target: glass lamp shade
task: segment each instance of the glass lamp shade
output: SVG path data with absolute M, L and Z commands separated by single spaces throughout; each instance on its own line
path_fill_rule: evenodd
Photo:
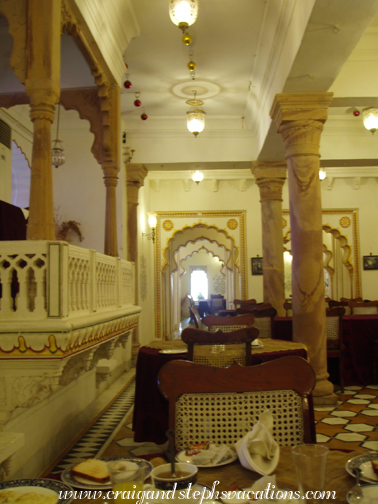
M 203 180 L 204 176 L 202 172 L 198 170 L 196 170 L 192 175 L 192 180 L 197 184 Z
M 199 109 L 193 109 L 195 110 L 188 111 L 187 114 L 187 127 L 190 132 L 194 134 L 195 137 L 204 130 L 205 124 L 205 113 L 203 110 Z
M 150 215 L 148 219 L 148 222 L 151 229 L 152 229 L 156 228 L 157 220 L 155 215 Z
M 373 133 L 378 129 L 378 108 L 375 108 L 372 107 L 365 109 L 362 111 L 363 119 L 363 123 L 365 128 Z
M 183 31 L 193 24 L 196 20 L 198 12 L 198 0 L 170 0 L 169 7 L 169 11 L 170 17 L 173 23 L 183 30 Z
M 320 168 L 319 173 L 319 178 L 320 180 L 324 180 L 326 177 L 326 172 L 324 168 Z
M 61 145 L 61 141 L 57 139 L 58 140 L 55 140 L 54 146 L 52 149 L 52 165 L 56 168 L 60 167 L 61 166 L 65 163 L 65 157 L 64 150 Z

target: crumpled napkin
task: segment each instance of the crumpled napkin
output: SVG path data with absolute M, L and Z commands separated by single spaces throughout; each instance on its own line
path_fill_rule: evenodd
M 202 450 L 198 453 L 191 455 L 185 455 L 189 460 L 189 457 L 192 464 L 199 465 L 216 465 L 227 460 L 235 455 L 235 452 L 229 446 L 223 445 L 218 446 L 214 444 L 210 444 L 209 448 L 205 450 Z
M 247 433 L 244 437 L 235 444 L 235 447 L 241 464 L 246 468 L 265 476 L 270 474 L 276 469 L 279 459 L 280 450 L 278 444 L 274 439 L 272 435 L 273 427 L 273 417 L 271 411 L 268 410 L 261 414 L 259 420 L 254 426 L 251 432 Z
M 264 476 L 258 480 L 254 482 L 252 486 L 248 488 L 237 489 L 237 490 L 228 492 L 227 496 L 223 497 L 221 499 L 224 504 L 250 504 L 252 499 L 257 501 L 261 504 L 272 501 L 269 499 L 273 493 L 271 492 L 276 490 L 276 476 L 274 475 L 272 476 Z M 266 494 L 269 498 L 265 499 Z M 252 494 L 251 492 L 255 492 Z

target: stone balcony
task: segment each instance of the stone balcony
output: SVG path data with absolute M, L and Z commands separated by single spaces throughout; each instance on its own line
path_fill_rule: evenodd
M 25 449 L 32 456 L 38 447 L 36 441 L 32 449 L 28 435 L 28 425 L 34 423 L 26 420 L 33 410 L 36 419 L 55 414 L 59 404 L 65 404 L 67 421 L 45 430 L 42 443 L 48 438 L 54 438 L 63 429 L 67 436 L 67 425 L 74 419 L 81 418 L 79 425 L 84 426 L 92 402 L 102 391 L 131 365 L 131 333 L 138 323 L 141 308 L 134 305 L 135 267 L 130 262 L 71 245 L 65 242 L 39 241 L 7 241 L 0 244 L 0 430 L 25 433 Z

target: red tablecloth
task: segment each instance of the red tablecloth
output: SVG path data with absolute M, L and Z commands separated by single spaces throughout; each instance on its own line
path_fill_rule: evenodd
M 343 318 L 343 335 L 346 352 L 344 377 L 345 381 L 345 385 L 366 385 L 373 384 L 373 372 L 374 342 L 378 337 L 378 314 L 372 315 L 345 315 Z M 274 320 L 274 333 L 276 337 L 289 341 L 292 340 L 292 317 L 276 317 Z
M 161 394 L 158 388 L 157 379 L 160 368 L 167 362 L 174 359 L 186 359 L 188 354 L 161 354 L 159 348 L 153 348 L 146 346 L 140 348 L 136 368 L 136 387 L 133 420 L 134 441 L 139 442 L 153 442 L 159 444 L 164 444 L 167 440 L 165 433 L 168 428 L 168 403 Z M 252 349 L 252 361 L 253 365 L 288 356 L 297 355 L 307 359 L 307 351 L 303 348 L 299 348 L 281 349 L 288 343 L 284 342 L 280 343 L 276 342 L 280 347 L 281 351 L 275 351 L 263 352 L 261 348 L 259 353 L 254 353 L 257 349 Z M 172 342 L 173 346 L 184 346 L 183 342 Z M 273 345 L 270 339 L 269 344 L 265 343 L 270 349 Z M 170 342 L 164 342 L 168 348 Z

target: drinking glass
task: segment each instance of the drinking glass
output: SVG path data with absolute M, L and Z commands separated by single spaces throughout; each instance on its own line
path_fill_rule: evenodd
M 119 493 L 114 496 L 114 502 L 134 504 L 142 498 L 143 487 L 146 468 L 145 466 L 141 466 L 133 462 L 121 459 L 116 461 L 110 462 L 107 465 L 113 491 Z
M 313 493 L 307 497 L 306 502 L 320 504 L 323 502 L 320 493 L 324 491 L 327 458 L 329 450 L 326 446 L 315 444 L 305 444 L 292 447 L 292 454 L 295 465 L 299 491 L 300 491 L 302 500 L 308 491 Z

